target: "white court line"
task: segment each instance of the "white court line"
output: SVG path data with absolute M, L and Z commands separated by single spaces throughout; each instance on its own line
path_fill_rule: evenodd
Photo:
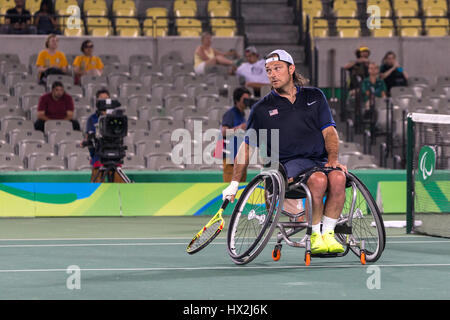
M 0 248 L 26 248 L 49 247 L 85 247 L 114 246 L 187 246 L 187 243 L 181 242 L 156 242 L 152 243 L 148 242 L 142 243 L 94 243 L 60 244 L 20 244 L 0 245 Z M 388 241 L 386 245 L 393 244 L 428 244 L 441 243 L 450 244 L 450 240 L 427 240 L 423 241 Z M 226 242 L 213 242 L 209 245 L 226 245 Z M 277 242 L 273 241 L 268 244 L 274 244 Z
M 192 237 L 139 237 L 135 238 L 0 238 L 0 241 L 59 241 L 97 241 L 120 240 L 192 240 Z M 430 238 L 435 239 L 436 237 L 429 236 L 413 235 L 400 235 L 398 236 L 387 236 L 387 239 L 396 238 Z M 226 240 L 226 237 L 217 237 L 216 240 Z
M 217 270 L 246 270 L 279 269 L 319 269 L 342 268 L 366 268 L 370 266 L 376 266 L 382 268 L 391 268 L 414 267 L 450 267 L 450 264 L 372 264 L 368 265 L 355 264 L 351 265 L 321 265 L 316 266 L 312 265 L 308 266 L 303 265 L 285 266 L 246 266 L 241 267 L 237 266 L 207 267 L 164 267 L 130 268 L 80 268 L 80 271 L 85 272 L 121 272 L 119 271 L 127 272 L 146 271 L 150 272 L 155 271 L 194 271 Z M 0 269 L 0 273 L 10 273 L 55 272 L 67 272 L 67 269 L 54 268 L 56 269 Z

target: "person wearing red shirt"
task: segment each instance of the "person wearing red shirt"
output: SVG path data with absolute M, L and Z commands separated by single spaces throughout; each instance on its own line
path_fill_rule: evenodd
M 50 120 L 66 120 L 71 121 L 74 130 L 80 130 L 80 126 L 77 120 L 73 119 L 74 105 L 72 97 L 69 94 L 65 93 L 64 88 L 62 83 L 56 80 L 52 85 L 51 92 L 45 94 L 40 97 L 38 105 L 37 119 L 34 125 L 35 129 L 44 132 L 45 121 Z

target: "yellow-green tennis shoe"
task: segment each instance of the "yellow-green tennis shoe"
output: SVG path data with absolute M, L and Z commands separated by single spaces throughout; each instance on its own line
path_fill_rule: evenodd
M 328 231 L 322 235 L 323 241 L 326 247 L 327 247 L 327 251 L 330 253 L 341 253 L 345 251 L 342 245 L 335 239 L 335 235 L 334 231 Z
M 321 234 L 316 232 L 313 232 L 311 235 L 311 253 L 313 254 L 317 254 L 324 253 L 328 252 L 328 248 L 323 239 Z

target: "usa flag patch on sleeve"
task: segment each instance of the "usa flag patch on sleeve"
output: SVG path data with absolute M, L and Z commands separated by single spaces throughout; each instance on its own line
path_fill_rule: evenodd
M 276 109 L 272 109 L 274 110 L 270 110 L 269 113 L 270 116 L 274 116 L 278 114 L 278 110 Z

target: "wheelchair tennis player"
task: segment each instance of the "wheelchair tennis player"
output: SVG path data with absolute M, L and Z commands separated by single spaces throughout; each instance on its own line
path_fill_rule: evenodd
M 266 129 L 270 137 L 270 130 L 279 129 L 279 160 L 285 169 L 290 182 L 299 174 L 315 167 L 327 167 L 336 168 L 326 173 L 319 171 L 312 173 L 307 182 L 312 195 L 312 207 L 313 215 L 311 241 L 311 253 L 315 254 L 326 253 L 339 253 L 344 252 L 344 248 L 335 238 L 334 230 L 338 219 L 342 211 L 345 201 L 346 167 L 338 162 L 339 139 L 331 112 L 325 96 L 319 88 L 305 87 L 306 80 L 296 72 L 294 62 L 290 54 L 283 50 L 276 50 L 267 55 L 265 65 L 267 74 L 273 90 L 253 106 L 247 124 L 247 130 L 253 129 L 257 132 L 261 129 Z M 239 182 L 249 163 L 249 158 L 254 148 L 247 139 L 241 144 L 235 159 L 232 182 L 223 192 L 223 199 L 228 198 L 233 202 L 238 189 Z M 300 200 L 294 199 L 285 199 L 285 209 L 292 213 L 300 212 Z M 267 141 L 267 148 L 270 153 L 270 141 Z M 325 204 L 322 200 L 326 192 L 327 194 Z

